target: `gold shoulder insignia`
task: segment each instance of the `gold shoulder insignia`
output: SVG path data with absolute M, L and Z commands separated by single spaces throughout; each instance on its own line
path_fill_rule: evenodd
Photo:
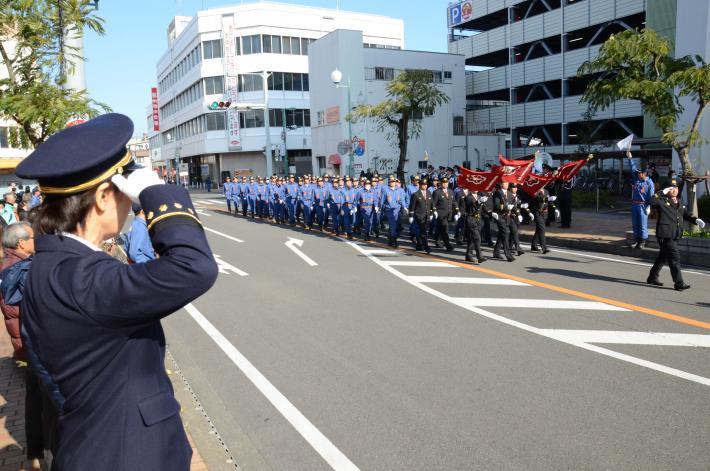
M 154 215 L 153 211 L 150 211 L 147 216 L 147 219 L 153 219 Z
M 177 209 L 181 209 L 184 207 L 181 204 L 176 202 L 175 204 L 174 202 L 174 207 Z
M 168 208 L 169 207 L 165 204 L 162 205 L 158 208 L 160 212 L 165 212 Z
M 193 212 L 192 208 L 188 208 L 187 210 L 189 213 L 194 215 L 194 210 Z

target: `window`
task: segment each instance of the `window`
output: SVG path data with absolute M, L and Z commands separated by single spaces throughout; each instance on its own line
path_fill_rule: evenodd
M 283 127 L 283 110 L 281 109 L 270 109 L 270 125 L 273 127 Z
M 319 169 L 320 169 L 324 170 L 326 167 L 326 160 L 325 156 L 317 156 L 318 165 Z
M 452 79 L 452 72 L 450 71 L 445 71 L 444 74 L 444 79 L 448 79 L 448 80 Z
M 271 36 L 271 52 L 275 54 L 281 54 L 281 37 L 279 36 Z
M 263 86 L 262 77 L 258 75 L 249 74 L 239 75 L 238 86 L 238 92 L 246 92 L 263 91 Z
M 8 136 L 8 132 L 9 128 L 5 127 L 0 127 L 0 148 L 7 148 L 9 147 Z
M 302 85 L 301 74 L 299 73 L 294 73 L 293 76 L 293 90 L 296 91 L 302 91 Z
M 462 116 L 454 116 L 453 121 L 453 133 L 456 137 L 457 136 L 465 135 L 464 128 L 464 117 Z
M 287 91 L 293 91 L 293 74 L 289 73 L 285 73 L 283 74 L 284 78 L 284 90 Z
M 441 83 L 442 81 L 442 72 L 440 71 L 434 71 L 432 72 L 433 78 L 433 82 L 436 83 Z
M 284 74 L 280 72 L 274 72 L 272 75 L 274 79 L 274 86 L 273 90 L 278 91 L 283 91 L 284 89 Z
M 226 122 L 225 118 L 226 114 L 225 112 L 214 112 L 206 115 L 206 127 L 207 131 L 222 130 L 226 129 Z
M 309 127 L 311 126 L 310 113 L 310 109 L 305 109 L 304 112 L 304 125 L 305 127 Z
M 309 75 L 307 74 L 303 74 L 302 77 L 303 91 L 309 91 Z
M 257 54 L 261 53 L 261 39 L 260 35 L 253 35 L 252 37 L 251 35 L 252 48 L 252 52 L 253 54 Z
M 245 115 L 245 128 L 259 128 L 264 127 L 264 110 L 249 110 L 244 113 Z
M 224 85 L 222 76 L 218 76 L 216 77 L 207 77 L 204 79 L 205 87 L 205 95 L 224 94 Z
M 394 68 L 376 67 L 375 70 L 375 80 L 393 80 L 394 78 Z
M 282 53 L 285 54 L 291 54 L 291 38 L 289 37 L 284 36 L 283 38 L 282 36 Z
M 418 170 L 423 171 L 425 171 L 424 172 L 428 170 L 428 166 L 429 162 L 427 161 L 418 161 Z
M 301 55 L 300 40 L 299 38 L 291 38 L 291 54 L 296 55 Z
M 310 40 L 306 38 L 302 38 L 301 41 L 301 54 L 304 55 L 308 55 Z
M 262 38 L 262 49 L 264 53 L 269 53 L 273 52 L 271 50 L 272 40 L 270 35 L 263 35 Z
M 325 121 L 324 118 L 324 112 L 322 111 L 318 111 L 317 114 L 317 125 L 323 125 Z
M 236 38 L 235 39 L 236 45 L 235 52 L 236 50 L 236 55 L 238 56 L 242 54 L 241 49 L 241 39 L 242 38 L 238 37 Z
M 244 37 L 245 38 L 242 38 L 243 47 L 242 45 L 243 55 L 248 55 L 252 54 L 251 40 L 250 37 Z
M 415 120 L 422 120 L 424 117 L 424 115 L 422 110 L 417 110 L 412 113 L 412 119 Z
M 217 40 L 205 41 L 202 43 L 203 47 L 203 56 L 205 59 L 222 58 L 222 45 L 221 38 Z

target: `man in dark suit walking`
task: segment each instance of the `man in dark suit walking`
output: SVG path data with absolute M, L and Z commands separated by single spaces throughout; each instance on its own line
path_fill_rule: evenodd
M 414 192 L 411 197 L 409 206 L 410 222 L 415 229 L 416 245 L 416 250 L 423 250 L 428 254 L 431 252 L 428 244 L 427 229 L 427 224 L 431 216 L 432 210 L 432 200 L 427 190 L 427 180 L 422 178 L 419 182 L 419 191 Z
M 448 189 L 449 180 L 445 179 L 441 181 L 441 188 L 435 191 L 433 197 L 434 216 L 437 220 L 438 229 L 436 239 L 437 247 L 440 239 L 442 240 L 447 251 L 453 251 L 453 247 L 450 242 L 448 231 L 448 225 L 451 218 L 458 220 L 458 207 L 454 199 L 453 192 Z
M 510 248 L 509 237 L 510 237 L 509 226 L 509 220 L 511 216 L 511 212 L 514 207 L 514 199 L 509 195 L 508 190 L 509 182 L 502 182 L 499 187 L 493 192 L 493 207 L 494 211 L 492 215 L 497 224 L 497 237 L 494 249 L 493 257 L 497 259 L 503 259 L 500 254 L 501 247 L 503 249 L 506 259 L 510 262 L 515 260 Z

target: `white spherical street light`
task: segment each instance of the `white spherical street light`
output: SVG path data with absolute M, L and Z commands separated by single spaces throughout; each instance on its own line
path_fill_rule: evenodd
M 342 76 L 343 76 L 342 72 L 337 69 L 336 69 L 331 73 L 331 77 L 330 75 L 332 81 L 335 85 L 339 85 L 342 80 Z

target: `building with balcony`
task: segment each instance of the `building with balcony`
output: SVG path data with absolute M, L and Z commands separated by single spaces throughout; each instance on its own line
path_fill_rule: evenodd
M 311 135 L 310 91 L 312 87 L 308 71 L 309 48 L 315 40 L 336 29 L 355 29 L 363 31 L 363 40 L 359 48 L 398 49 L 403 48 L 403 22 L 389 17 L 266 2 L 202 10 L 193 17 L 175 17 L 168 29 L 168 48 L 157 64 L 159 131 L 150 132 L 151 157 L 154 167 L 170 171 L 177 163 L 188 164 L 190 176 L 207 174 L 214 180 L 222 180 L 225 172 L 245 174 L 265 175 L 268 167 L 273 173 L 282 174 L 290 170 L 300 174 L 313 173 Z M 148 129 L 154 129 L 152 112 L 148 109 Z M 288 169 L 284 158 L 283 153 L 288 155 Z M 266 165 L 268 153 L 272 165 Z

